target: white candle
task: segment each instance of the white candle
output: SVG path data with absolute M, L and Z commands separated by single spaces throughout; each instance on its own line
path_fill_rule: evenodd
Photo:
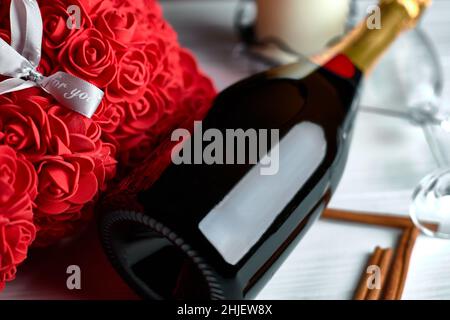
M 350 6 L 350 0 L 257 0 L 258 10 L 256 22 L 256 32 L 258 40 L 263 40 L 269 38 L 276 38 L 281 40 L 292 49 L 305 55 L 309 55 L 317 53 L 326 48 L 330 41 L 344 34 Z

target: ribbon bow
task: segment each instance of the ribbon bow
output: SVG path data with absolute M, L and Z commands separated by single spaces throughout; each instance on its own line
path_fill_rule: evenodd
M 36 69 L 39 64 L 41 56 L 41 48 L 43 29 L 43 24 L 41 15 L 38 4 L 36 0 L 12 0 L 10 9 L 11 31 L 11 46 L 0 38 L 0 74 L 11 78 L 0 82 L 0 95 L 5 93 L 22 90 L 32 87 L 38 86 L 51 95 L 62 105 L 89 118 L 94 114 L 104 95 L 103 91 L 92 84 L 79 78 L 64 72 L 58 72 L 47 77 L 39 73 Z

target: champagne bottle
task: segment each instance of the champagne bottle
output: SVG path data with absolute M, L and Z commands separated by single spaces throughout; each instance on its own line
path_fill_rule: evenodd
M 138 193 L 135 199 L 141 209 L 133 209 L 126 203 L 109 209 L 103 216 L 101 226 L 102 242 L 112 263 L 133 288 L 144 297 L 154 299 L 252 299 L 267 282 L 326 206 L 342 175 L 347 157 L 357 105 L 360 83 L 382 54 L 402 31 L 414 25 L 430 2 L 425 0 L 382 0 L 380 4 L 382 25 L 380 29 L 370 29 L 365 20 L 328 54 L 320 57 L 329 61 L 319 64 L 302 61 L 255 75 L 228 88 L 217 97 L 212 108 L 202 123 L 202 133 L 212 128 L 226 137 L 230 129 L 245 131 L 250 129 L 267 134 L 256 137 L 259 144 L 265 137 L 272 142 L 256 163 L 222 164 L 220 160 L 210 164 L 199 161 L 195 135 L 189 139 L 191 145 L 182 152 L 192 151 L 193 164 L 171 164 L 151 187 Z M 222 159 L 235 159 L 238 148 L 227 142 Z M 277 165 L 269 168 L 268 156 L 278 154 Z M 245 153 L 246 160 L 251 157 L 250 139 L 247 135 L 249 148 Z M 265 168 L 270 174 L 263 174 Z

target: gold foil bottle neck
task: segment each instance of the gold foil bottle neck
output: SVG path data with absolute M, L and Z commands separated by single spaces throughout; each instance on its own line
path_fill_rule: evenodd
M 409 21 L 405 21 L 406 27 L 410 28 L 415 26 L 418 21 L 427 7 L 431 5 L 432 0 L 381 0 L 381 4 L 392 4 L 394 3 L 400 5 L 407 13 L 410 19 Z
M 401 33 L 406 29 L 413 28 L 426 10 L 431 4 L 433 0 L 380 0 L 379 2 L 381 25 L 379 28 L 370 28 L 368 22 L 371 16 L 367 17 L 336 45 L 321 53 L 312 57 L 312 61 L 319 65 L 323 65 L 333 57 L 339 54 L 344 54 L 364 73 L 369 73 L 382 55 Z
M 360 25 L 353 30 L 343 42 L 341 52 L 351 59 L 358 68 L 365 73 L 370 72 L 379 59 L 387 49 L 404 30 L 415 26 L 418 21 L 427 7 L 431 4 L 431 0 L 380 0 L 379 6 L 381 11 L 381 24 L 380 28 L 371 29 L 368 26 L 367 20 L 363 21 Z

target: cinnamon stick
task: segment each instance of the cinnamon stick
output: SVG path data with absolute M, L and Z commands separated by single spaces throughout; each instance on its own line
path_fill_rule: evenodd
M 414 228 L 415 226 L 413 222 L 407 217 L 402 216 L 386 215 L 380 214 L 362 213 L 342 210 L 332 209 L 326 209 L 322 215 L 322 218 L 326 219 L 337 220 L 360 223 L 382 226 L 398 228 Z M 429 229 L 433 231 L 437 231 L 439 226 L 434 223 L 424 223 L 423 225 Z
M 390 269 L 391 264 L 393 255 L 393 253 L 392 249 L 384 249 L 383 251 L 379 262 L 378 265 L 380 269 L 380 288 L 377 288 L 369 290 L 366 296 L 365 300 L 379 300 L 382 292 L 384 288 L 387 281 L 388 273 Z
M 391 269 L 390 277 L 389 277 L 383 297 L 384 300 L 400 300 L 402 295 L 408 271 L 410 260 L 415 243 L 417 238 L 420 233 L 418 229 L 414 227 L 405 229 L 401 237 L 397 246 L 395 257 Z
M 401 300 L 406 282 L 407 277 L 408 273 L 412 254 L 417 238 L 420 234 L 420 230 L 416 228 L 413 228 L 410 233 L 410 234 L 404 254 L 402 273 L 399 285 L 398 286 L 396 295 L 395 299 L 397 300 Z
M 368 292 L 368 288 L 367 281 L 370 275 L 366 272 L 368 267 L 372 265 L 377 265 L 380 261 L 382 254 L 383 250 L 379 247 L 377 246 L 369 259 L 366 267 L 363 271 L 363 273 L 357 288 L 354 295 L 354 300 L 364 300 Z

